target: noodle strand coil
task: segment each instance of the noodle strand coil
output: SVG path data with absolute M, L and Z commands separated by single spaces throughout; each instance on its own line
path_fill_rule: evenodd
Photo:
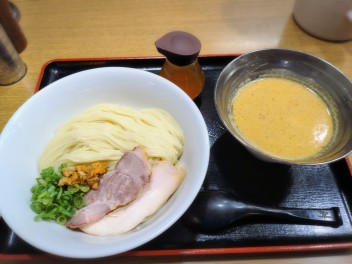
M 39 168 L 42 169 L 51 166 L 55 167 L 63 163 L 73 165 L 98 161 L 108 161 L 111 166 L 117 162 L 125 152 L 132 150 L 135 146 L 143 146 L 150 159 L 161 160 L 167 160 L 175 164 L 181 155 L 184 142 L 183 131 L 173 117 L 164 110 L 156 108 L 148 108 L 137 110 L 106 103 L 96 105 L 88 109 L 59 128 L 59 129 L 44 150 L 39 160 Z

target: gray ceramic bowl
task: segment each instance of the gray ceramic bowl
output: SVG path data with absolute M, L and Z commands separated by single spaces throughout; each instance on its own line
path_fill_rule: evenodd
M 348 155 L 352 150 L 352 82 L 338 69 L 329 63 L 321 59 L 306 53 L 291 50 L 281 49 L 265 49 L 251 52 L 238 57 L 226 66 L 221 73 L 217 82 L 215 90 L 215 102 L 218 114 L 229 132 L 251 152 L 260 159 L 273 162 L 291 164 L 303 164 L 308 165 L 329 163 L 340 159 Z M 335 122 L 335 130 L 333 138 L 327 147 L 319 153 L 311 157 L 303 159 L 287 160 L 271 156 L 259 150 L 248 142 L 235 128 L 231 112 L 231 103 L 234 96 L 238 89 L 246 83 L 255 79 L 268 76 L 275 77 L 284 77 L 298 81 L 311 88 L 322 97 L 329 107 Z

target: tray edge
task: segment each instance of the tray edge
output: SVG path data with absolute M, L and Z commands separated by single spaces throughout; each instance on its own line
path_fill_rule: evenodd
M 352 249 L 352 242 L 343 242 L 341 243 L 319 244 L 297 245 L 273 246 L 245 247 L 219 248 L 197 249 L 192 248 L 188 249 L 153 250 L 134 250 L 112 256 L 113 257 L 142 257 L 165 256 L 186 256 L 193 255 L 191 256 L 210 255 L 230 255 L 247 254 L 270 253 L 278 253 L 301 252 L 330 251 L 347 249 L 346 250 Z M 0 260 L 24 260 L 55 259 L 59 258 L 68 259 L 63 257 L 44 253 L 34 254 L 6 254 L 0 253 Z

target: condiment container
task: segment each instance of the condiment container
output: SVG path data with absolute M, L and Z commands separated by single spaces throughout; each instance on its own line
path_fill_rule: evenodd
M 163 36 L 155 42 L 157 50 L 167 58 L 160 72 L 161 76 L 169 80 L 177 85 L 182 89 L 194 100 L 203 90 L 205 79 L 204 73 L 198 61 L 198 56 L 201 48 L 201 44 L 198 38 L 189 33 L 180 31 L 173 31 Z
M 26 48 L 27 44 L 27 40 L 19 24 L 10 7 L 9 1 L 5 0 L 0 0 L 0 23 L 18 53 L 20 53 Z

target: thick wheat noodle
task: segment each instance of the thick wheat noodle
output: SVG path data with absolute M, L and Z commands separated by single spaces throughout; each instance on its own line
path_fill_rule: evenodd
M 39 160 L 39 168 L 42 169 L 51 166 L 55 167 L 63 163 L 70 165 L 94 162 L 95 161 L 108 161 L 110 165 L 115 164 L 126 151 L 130 151 L 137 146 L 143 146 L 150 159 L 161 160 L 167 160 L 175 164 L 182 153 L 182 149 L 184 141 L 183 133 L 181 128 L 172 116 L 164 110 L 156 108 L 148 108 L 139 110 L 110 104 L 98 104 L 88 109 L 59 128 L 43 152 Z

